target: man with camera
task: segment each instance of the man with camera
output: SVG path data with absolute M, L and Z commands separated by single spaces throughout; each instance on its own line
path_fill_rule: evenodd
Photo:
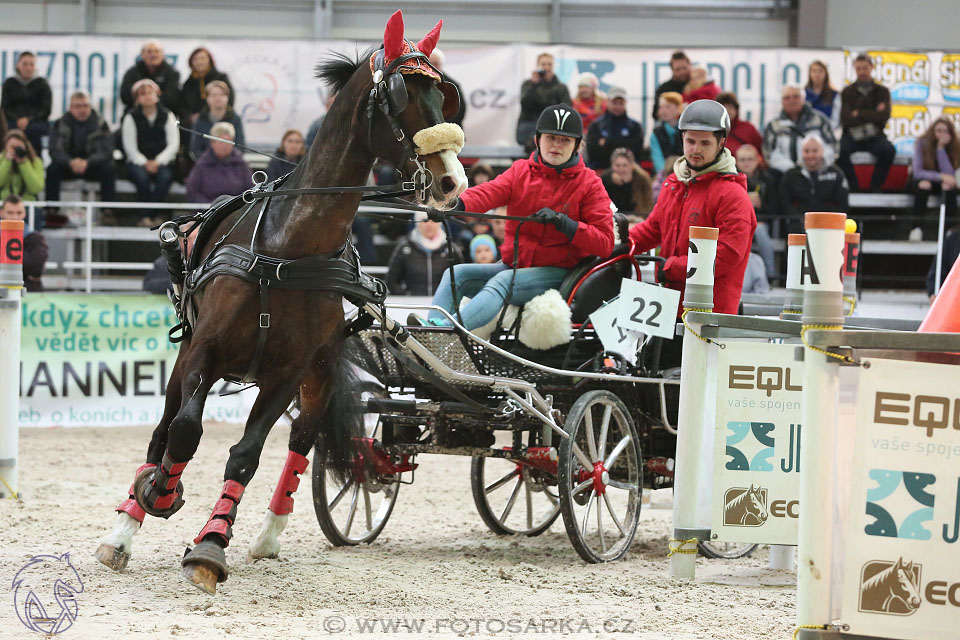
M 107 124 L 91 106 L 89 93 L 78 89 L 70 95 L 69 110 L 55 123 L 50 136 L 50 148 L 51 162 L 47 169 L 46 199 L 52 201 L 60 200 L 60 181 L 81 178 L 100 182 L 100 201 L 115 201 L 115 174 L 113 166 L 113 138 Z
M 560 82 L 554 74 L 554 68 L 555 60 L 552 54 L 544 52 L 537 57 L 537 68 L 532 72 L 531 77 L 522 84 L 520 93 L 521 111 L 517 126 L 516 139 L 519 145 L 523 145 L 528 153 L 535 149 L 534 138 L 538 119 L 543 111 L 549 106 L 559 104 L 572 104 L 567 86 Z

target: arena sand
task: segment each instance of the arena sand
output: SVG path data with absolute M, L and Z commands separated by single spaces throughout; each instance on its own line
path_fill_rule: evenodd
M 332 548 L 325 539 L 314 516 L 309 477 L 302 482 L 278 559 L 245 564 L 246 547 L 257 533 L 286 452 L 288 428 L 279 424 L 268 439 L 258 472 L 245 493 L 227 556 L 232 573 L 213 598 L 179 580 L 179 558 L 206 520 L 219 492 L 228 449 L 242 434 L 238 426 L 208 425 L 197 453 L 184 474 L 186 505 L 169 522 L 148 517 L 136 540 L 127 570 L 116 574 L 92 559 L 99 538 L 112 526 L 115 506 L 125 495 L 136 467 L 141 463 L 152 430 L 145 428 L 26 429 L 21 431 L 21 501 L 0 500 L 4 589 L 9 589 L 14 575 L 33 555 L 68 553 L 84 584 L 76 623 L 58 637 L 70 640 L 131 637 L 180 638 L 468 637 L 556 637 L 561 630 L 574 637 L 707 638 L 742 639 L 790 638 L 795 614 L 794 575 L 768 570 L 765 548 L 751 558 L 728 561 L 698 559 L 696 582 L 678 583 L 668 578 L 667 544 L 671 526 L 671 491 L 657 491 L 643 510 L 636 538 L 625 560 L 605 565 L 587 565 L 574 553 L 560 520 L 537 538 L 502 538 L 490 533 L 475 512 L 470 492 L 469 459 L 421 455 L 415 484 L 402 487 L 395 510 L 381 537 L 368 547 Z M 15 615 L 12 590 L 0 602 L 0 638 L 39 637 L 21 624 Z M 405 620 L 407 626 L 384 627 Z

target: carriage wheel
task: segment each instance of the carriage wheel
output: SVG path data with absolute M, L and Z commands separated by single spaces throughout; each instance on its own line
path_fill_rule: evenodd
M 749 556 L 754 552 L 758 545 L 754 543 L 723 542 L 709 540 L 711 541 L 698 541 L 698 549 L 700 554 L 708 558 L 717 559 L 735 559 Z
M 471 484 L 474 501 L 479 514 L 489 529 L 498 535 L 516 535 L 537 536 L 547 530 L 559 516 L 560 508 L 555 478 L 551 474 L 501 458 L 474 457 L 471 466 Z
M 569 436 L 561 441 L 559 452 L 558 483 L 563 520 L 573 546 L 583 559 L 591 563 L 607 562 L 618 559 L 626 553 L 635 534 L 640 513 L 641 493 L 641 451 L 637 433 L 628 411 L 618 397 L 608 391 L 594 390 L 583 394 L 571 408 L 564 426 Z
M 372 542 L 382 531 L 395 505 L 400 483 L 399 475 L 386 481 L 381 477 L 373 477 L 361 470 L 345 484 L 340 483 L 327 473 L 320 452 L 315 451 L 313 473 L 313 500 L 318 522 L 325 536 L 335 546 L 349 546 Z M 364 404 L 371 397 L 387 397 L 380 384 L 364 381 L 361 385 L 361 399 Z M 364 413 L 365 433 L 367 437 L 378 438 L 380 423 L 378 414 Z

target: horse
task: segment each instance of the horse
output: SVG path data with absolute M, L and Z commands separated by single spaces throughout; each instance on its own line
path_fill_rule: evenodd
M 32 631 L 52 635 L 65 631 L 75 622 L 78 611 L 77 596 L 84 591 L 84 586 L 76 569 L 72 564 L 68 552 L 59 556 L 49 555 L 35 556 L 17 572 L 12 582 L 15 610 L 20 621 Z
M 306 456 L 315 444 L 332 473 L 343 480 L 354 472 L 357 439 L 362 436 L 362 414 L 351 402 L 348 364 L 342 356 L 344 337 L 343 294 L 330 283 L 347 271 L 354 280 L 361 279 L 356 254 L 349 242 L 352 223 L 375 159 L 383 158 L 399 169 L 405 184 L 415 183 L 418 204 L 442 210 L 451 209 L 466 186 L 466 176 L 457 156 L 464 142 L 459 126 L 443 122 L 459 106 L 457 93 L 427 58 L 438 42 L 442 20 L 418 43 L 404 39 L 402 13 L 397 11 L 386 24 L 383 46 L 352 58 L 334 53 L 317 64 L 317 76 L 338 93 L 307 156 L 281 185 L 257 186 L 242 197 L 244 205 L 229 213 L 205 236 L 201 226 L 191 264 L 216 265 L 240 251 L 248 259 L 241 269 L 221 273 L 207 280 L 190 299 L 195 318 L 184 337 L 166 389 L 165 409 L 126 498 L 118 507 L 113 530 L 103 538 L 95 556 L 113 570 L 124 570 L 130 558 L 132 540 L 147 514 L 167 519 L 183 505 L 182 475 L 202 436 L 202 410 L 209 390 L 218 379 L 255 380 L 259 391 L 240 440 L 230 448 L 223 488 L 210 517 L 181 562 L 183 579 L 212 595 L 229 574 L 225 555 L 243 491 L 256 471 L 267 434 L 299 392 L 300 412 L 291 427 L 288 454 L 260 532 L 247 554 L 250 559 L 278 557 L 279 537 L 293 508 L 293 495 L 308 464 Z M 297 264 L 310 264 L 322 276 L 312 288 L 283 289 Z M 261 273 L 260 281 L 244 277 L 247 269 Z M 188 289 L 199 268 L 184 276 Z
M 725 504 L 724 509 L 724 524 L 739 526 L 758 526 L 764 523 L 768 516 L 765 503 L 766 497 L 761 488 L 756 488 L 751 484 L 750 488 L 740 493 Z M 726 495 L 736 490 L 732 489 Z
M 904 563 L 901 556 L 897 561 L 861 583 L 860 610 L 906 615 L 913 613 L 921 604 L 919 589 L 919 570 L 915 572 L 913 563 Z

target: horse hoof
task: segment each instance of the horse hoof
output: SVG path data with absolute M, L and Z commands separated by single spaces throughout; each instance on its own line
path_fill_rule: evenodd
M 169 507 L 164 509 L 158 509 L 153 506 L 159 497 L 155 492 L 150 491 L 157 467 L 148 467 L 139 473 L 133 482 L 134 497 L 138 505 L 148 514 L 152 516 L 167 519 L 179 510 L 185 504 L 182 497 L 184 489 L 182 482 L 179 482 L 175 490 L 176 497 L 173 504 Z
M 224 551 L 220 546 L 213 542 L 203 541 L 192 550 L 188 548 L 181 563 L 182 567 L 181 575 L 184 580 L 211 595 L 215 595 L 217 582 L 225 582 L 229 574 Z
M 97 560 L 111 569 L 118 572 L 125 569 L 131 556 L 130 553 L 126 552 L 121 549 L 109 544 L 104 543 L 100 545 L 94 555 Z

